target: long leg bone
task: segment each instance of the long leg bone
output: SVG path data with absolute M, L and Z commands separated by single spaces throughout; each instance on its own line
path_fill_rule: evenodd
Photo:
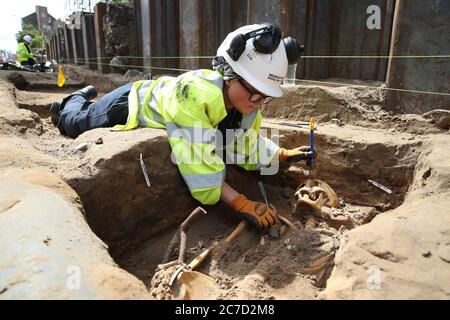
M 186 232 L 191 226 L 198 218 L 202 214 L 208 213 L 201 207 L 197 207 L 196 209 L 191 212 L 191 213 L 181 225 L 174 235 L 171 239 L 165 253 L 163 258 L 161 264 L 166 264 L 169 260 L 172 252 L 176 245 L 180 242 L 179 256 L 178 261 L 182 263 L 184 260 L 184 256 L 186 248 Z
M 186 233 L 187 231 L 191 226 L 198 218 L 201 214 L 206 215 L 207 212 L 202 208 L 201 207 L 197 207 L 180 226 L 180 248 L 178 261 L 180 262 L 184 262 L 184 254 L 185 254 L 187 238 Z
M 185 270 L 193 270 L 199 266 L 206 258 L 213 249 L 221 244 L 216 242 L 210 246 L 192 260 L 187 266 L 183 264 L 175 271 L 170 280 L 169 285 L 172 286 L 175 279 L 179 279 L 181 274 Z M 247 225 L 247 221 L 242 221 L 224 241 L 224 243 L 228 243 L 232 241 L 239 235 L 240 235 Z
M 299 231 L 300 229 L 296 227 L 293 223 L 286 218 L 282 216 L 279 213 L 278 216 L 282 222 L 283 222 L 291 228 L 296 231 Z

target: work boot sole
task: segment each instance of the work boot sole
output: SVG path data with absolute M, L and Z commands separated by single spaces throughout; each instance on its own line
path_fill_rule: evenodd
M 76 93 L 80 93 L 84 95 L 89 101 L 96 98 L 98 94 L 96 89 L 94 86 L 90 85 L 82 89 L 77 91 Z
M 53 102 L 50 107 L 51 119 L 52 122 L 54 126 L 57 126 L 59 119 L 60 115 L 61 103 L 57 102 Z

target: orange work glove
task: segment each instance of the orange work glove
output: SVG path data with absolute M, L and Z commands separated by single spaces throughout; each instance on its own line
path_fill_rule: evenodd
M 278 217 L 277 212 L 274 206 L 270 204 L 270 208 L 267 208 L 265 204 L 247 199 L 245 195 L 241 194 L 232 200 L 231 206 L 234 210 L 241 214 L 252 223 L 254 224 L 263 231 L 266 231 L 278 221 Z
M 285 161 L 295 162 L 303 160 L 310 160 L 312 154 L 311 150 L 309 146 L 303 146 L 297 148 L 291 149 L 289 150 L 284 148 L 280 148 L 279 154 L 279 158 L 281 161 Z M 317 152 L 315 149 L 315 153 L 314 157 L 316 158 Z

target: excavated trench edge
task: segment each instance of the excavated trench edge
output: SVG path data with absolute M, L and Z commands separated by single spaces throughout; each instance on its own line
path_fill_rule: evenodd
M 414 158 L 414 165 L 412 169 L 409 174 L 408 183 L 409 184 L 405 185 L 405 189 L 402 195 L 402 200 L 393 207 L 387 208 L 379 208 L 381 212 L 382 211 L 389 211 L 397 207 L 403 203 L 405 198 L 408 193 L 409 188 L 413 182 L 413 180 L 417 178 L 414 175 L 416 169 L 418 164 L 418 160 L 419 154 L 421 152 L 416 152 Z M 417 147 L 418 145 L 410 144 L 412 145 L 407 146 L 407 151 L 408 153 L 409 149 Z M 425 179 L 429 176 L 430 172 L 425 172 L 423 179 L 424 178 Z M 75 187 L 74 189 L 78 195 L 80 192 Z M 152 234 L 154 235 L 150 235 L 150 238 L 157 236 L 157 234 Z M 166 232 L 170 229 L 167 229 L 162 231 L 162 233 Z M 132 273 L 125 268 L 122 268 L 126 271 Z M 329 271 L 328 278 L 331 273 L 332 270 Z M 339 195 L 339 190 L 335 189 L 337 192 Z M 117 262 L 116 258 L 113 256 L 114 260 Z M 101 177 L 106 179 L 108 177 Z M 91 227 L 95 233 L 94 228 Z M 27 108 L 25 107 L 25 109 L 29 109 Z M 321 149 L 324 150 L 324 148 Z M 88 211 L 87 214 L 89 214 Z M 147 238 L 149 238 L 148 235 Z
M 391 210 L 402 204 L 410 186 L 413 181 L 415 168 L 417 164 L 418 154 L 416 153 L 414 161 L 414 166 L 410 168 L 406 178 L 406 183 L 403 188 L 400 199 L 396 199 L 395 204 L 385 207 L 379 207 L 375 206 L 378 210 L 380 212 Z M 303 145 L 307 144 L 305 140 L 308 135 L 301 133 L 303 134 L 291 133 L 286 134 L 285 139 L 290 143 L 296 145 Z M 339 142 L 333 140 L 333 138 L 327 140 L 327 136 L 319 137 L 317 143 L 320 147 L 322 152 L 327 152 L 328 148 L 326 148 L 327 144 L 339 144 Z M 278 185 L 282 184 L 286 185 L 298 183 L 298 181 L 292 181 L 292 179 L 286 176 L 286 171 L 282 175 L 279 174 L 278 181 L 275 179 Z M 150 241 L 155 237 L 168 232 L 172 232 L 170 227 L 162 230 L 156 234 L 151 234 L 144 237 L 142 241 Z M 407 149 L 402 151 L 404 155 L 409 152 L 409 150 L 417 146 L 417 144 L 406 144 L 402 146 L 394 144 L 394 147 L 403 147 Z M 323 176 L 319 174 L 318 178 L 328 182 L 328 178 L 338 173 L 328 170 L 328 172 Z M 114 260 L 122 267 L 122 265 L 117 257 L 110 251 Z M 332 272 L 332 268 L 327 274 L 324 283 L 326 288 L 326 282 Z M 88 223 L 96 234 L 98 235 L 98 229 L 90 224 L 88 219 Z M 75 191 L 80 195 L 79 189 L 78 191 L 75 185 L 71 184 Z M 340 194 L 340 187 L 336 187 L 335 190 L 339 196 Z M 95 214 L 96 210 L 91 208 L 90 212 L 86 212 L 88 217 L 91 211 Z M 107 240 L 103 239 L 103 240 L 114 248 L 114 244 L 108 242 Z M 41 114 L 39 111 L 38 114 L 41 118 L 46 116 L 46 114 Z M 19 108 L 30 109 L 24 105 L 20 105 Z M 401 164 L 401 160 L 393 164 L 395 166 Z M 104 175 L 99 175 L 103 179 L 110 179 Z M 134 273 L 126 268 L 122 268 L 132 274 Z M 345 152 L 341 152 L 345 158 L 347 156 Z M 359 142 L 360 146 L 364 147 L 364 143 Z M 388 149 L 384 145 L 381 149 Z M 358 141 L 354 143 L 358 146 Z M 321 172 L 320 167 L 317 172 Z M 322 146 L 320 146 L 321 142 L 322 138 Z M 333 158 L 331 154 L 329 158 Z M 364 204 L 363 200 L 360 204 Z M 127 239 L 129 235 L 125 235 Z M 370 145 L 368 142 L 366 146 Z M 360 152 L 364 152 L 362 149 Z M 339 152 L 338 155 L 342 155 Z M 114 159 L 110 160 L 114 162 Z M 115 183 L 111 181 L 113 185 Z M 370 221 L 366 222 L 370 224 Z M 126 239 L 124 243 L 127 243 Z M 86 211 L 85 205 L 84 207 Z

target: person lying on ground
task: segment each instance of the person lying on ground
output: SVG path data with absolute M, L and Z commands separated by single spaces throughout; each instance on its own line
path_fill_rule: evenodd
M 260 134 L 262 116 L 259 107 L 282 95 L 281 85 L 287 72 L 288 64 L 297 63 L 303 48 L 291 37 L 281 39 L 281 30 L 274 24 L 256 24 L 242 27 L 228 34 L 218 49 L 213 61 L 213 70 L 202 69 L 186 72 L 177 77 L 164 76 L 154 80 L 142 80 L 122 86 L 105 95 L 95 102 L 89 101 L 96 96 L 96 88 L 89 86 L 65 98 L 61 103 L 53 102 L 51 109 L 53 122 L 62 134 L 74 138 L 88 130 L 107 126 L 117 131 L 130 130 L 139 127 L 161 128 L 166 130 L 175 161 L 184 180 L 194 198 L 205 205 L 213 205 L 222 200 L 265 232 L 279 221 L 275 207 L 251 200 L 238 192 L 225 181 L 225 164 L 231 159 L 245 170 L 263 170 L 279 160 L 297 161 L 311 159 L 311 150 L 306 146 L 288 150 L 279 147 L 276 143 Z

